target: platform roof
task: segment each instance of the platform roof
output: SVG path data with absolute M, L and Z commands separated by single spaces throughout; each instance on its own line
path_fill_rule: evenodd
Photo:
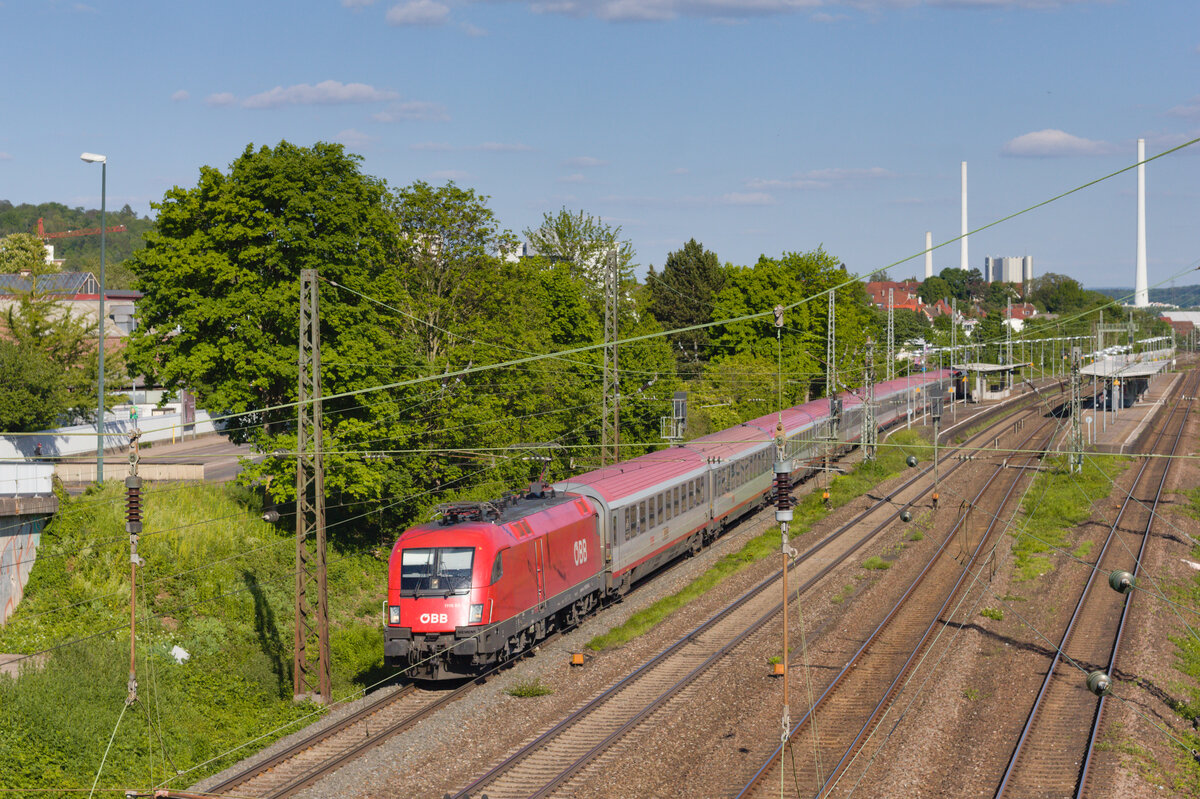
M 974 372 L 989 373 L 1010 371 L 1029 365 L 1025 363 L 1018 363 L 1009 365 L 999 364 L 993 364 L 977 362 L 977 363 L 958 364 L 952 365 L 952 369 L 968 372 Z
M 1110 359 L 1104 359 L 1080 368 L 1080 375 L 1103 378 L 1150 377 L 1160 373 L 1169 365 L 1170 360 L 1140 361 L 1127 362 Z

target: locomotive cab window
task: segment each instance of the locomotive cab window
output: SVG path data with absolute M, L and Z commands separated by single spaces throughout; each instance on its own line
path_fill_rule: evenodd
M 411 596 L 450 594 L 466 591 L 471 588 L 474 547 L 443 547 L 436 548 L 404 549 L 401 554 L 401 593 L 410 592 Z
M 501 552 L 497 552 L 493 562 L 491 574 L 491 583 L 494 584 L 498 582 L 502 577 L 503 573 Z

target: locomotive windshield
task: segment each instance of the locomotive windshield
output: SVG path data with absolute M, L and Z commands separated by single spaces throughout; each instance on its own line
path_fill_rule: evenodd
M 467 547 L 443 547 L 438 548 L 404 549 L 401 554 L 401 593 L 410 592 L 412 596 L 437 594 L 448 595 L 471 588 L 471 575 L 473 563 L 474 549 Z

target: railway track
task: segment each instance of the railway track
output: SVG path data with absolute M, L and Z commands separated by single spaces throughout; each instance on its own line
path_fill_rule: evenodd
M 470 797 L 541 797 L 570 792 L 572 781 L 614 760 L 613 745 L 654 718 L 657 711 L 672 702 L 685 701 L 701 690 L 700 676 L 774 620 L 782 608 L 773 589 L 782 575 L 782 570 L 752 588 L 713 617 L 478 778 L 451 795 L 459 799 Z M 809 565 L 816 571 L 806 577 L 797 594 L 808 589 L 893 522 L 900 514 L 932 489 L 930 485 L 919 485 L 933 469 L 929 467 L 801 555 L 793 564 L 793 569 Z M 847 534 L 875 522 L 866 534 L 847 540 Z M 984 431 L 972 436 L 968 443 L 994 437 L 992 432 Z M 946 477 L 964 464 L 960 460 L 945 472 Z M 1038 406 L 1030 412 L 1038 416 L 1043 411 Z M 1012 418 L 1001 421 L 1006 426 L 1015 422 Z
M 778 746 L 737 795 L 743 797 L 774 795 L 781 791 L 788 796 L 828 796 L 854 766 L 857 757 L 934 641 L 947 613 L 971 586 L 973 575 L 992 552 L 992 544 L 1002 528 L 1001 518 L 1020 487 L 1026 483 L 1030 467 L 1039 457 L 1031 454 L 1023 464 L 998 464 L 971 501 L 974 511 L 987 513 L 988 524 L 977 540 L 964 523 L 968 516 L 961 516 L 926 565 L 880 623 L 834 677 L 808 711 L 792 726 L 789 736 L 794 755 L 784 763 L 784 745 Z M 1046 419 L 1015 448 L 1045 451 L 1058 433 L 1055 419 Z M 995 501 L 984 501 L 989 494 Z
M 1104 795 L 1101 789 L 1089 789 L 1088 779 L 1096 738 L 1101 726 L 1106 698 L 1092 694 L 1086 684 L 1086 674 L 1096 669 L 1113 675 L 1134 592 L 1118 595 L 1108 584 L 1108 575 L 1118 570 L 1131 572 L 1136 580 L 1172 460 L 1168 458 L 1146 458 L 1115 519 L 1067 625 L 996 790 L 995 797 L 1072 797 Z M 1193 402 L 1173 404 L 1168 417 L 1160 424 L 1151 453 L 1174 455 L 1182 438 Z M 1195 374 L 1184 396 L 1195 397 L 1200 374 Z
M 221 795 L 278 799 L 291 795 L 329 774 L 393 736 L 413 726 L 440 708 L 466 695 L 473 687 L 493 672 L 489 672 L 452 690 L 426 690 L 410 685 L 391 693 L 378 696 L 339 722 L 301 737 L 285 749 L 264 760 L 253 762 L 204 791 L 204 796 Z M 896 506 L 897 498 L 916 486 L 932 472 L 932 467 L 927 467 L 855 519 L 853 525 L 866 518 L 869 513 L 889 505 L 895 506 L 887 521 L 899 515 L 901 508 Z M 832 536 L 805 553 L 804 558 L 815 556 L 829 545 Z M 992 435 L 984 431 L 972 436 L 963 446 Z M 166 795 L 181 798 L 199 794 L 173 791 Z M 864 545 L 870 536 L 864 536 L 855 546 Z M 946 477 L 961 464 L 955 464 L 945 473 Z M 1003 420 L 1005 426 L 1012 421 L 1011 417 Z M 913 503 L 925 492 L 908 501 Z
M 289 796 L 328 774 L 392 736 L 415 724 L 437 710 L 465 695 L 474 683 L 467 683 L 452 690 L 426 690 L 409 684 L 392 693 L 380 695 L 340 721 L 306 736 L 267 759 L 253 764 L 206 790 L 204 796 L 224 795 L 270 799 Z M 186 793 L 172 793 L 171 796 L 186 797 Z

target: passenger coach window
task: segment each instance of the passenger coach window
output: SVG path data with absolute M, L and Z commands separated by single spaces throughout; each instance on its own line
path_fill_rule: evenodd
M 693 481 L 689 481 L 685 488 L 687 493 L 687 501 L 686 505 L 689 510 L 695 507 L 695 484 Z
M 657 501 L 659 521 L 660 524 L 665 523 L 666 519 L 664 512 L 664 504 L 663 497 L 664 495 L 660 493 L 657 497 Z
M 640 508 L 640 520 L 638 533 L 640 534 L 646 532 L 647 528 L 647 518 L 652 526 L 653 520 L 652 516 L 653 510 L 653 505 L 651 505 L 651 516 L 647 517 L 647 504 L 645 500 L 638 504 Z
M 673 488 L 673 516 L 678 516 L 681 510 L 680 503 L 680 488 L 677 486 Z
M 631 537 L 631 530 L 636 514 L 636 506 L 631 506 L 625 510 L 624 539 L 627 542 Z

